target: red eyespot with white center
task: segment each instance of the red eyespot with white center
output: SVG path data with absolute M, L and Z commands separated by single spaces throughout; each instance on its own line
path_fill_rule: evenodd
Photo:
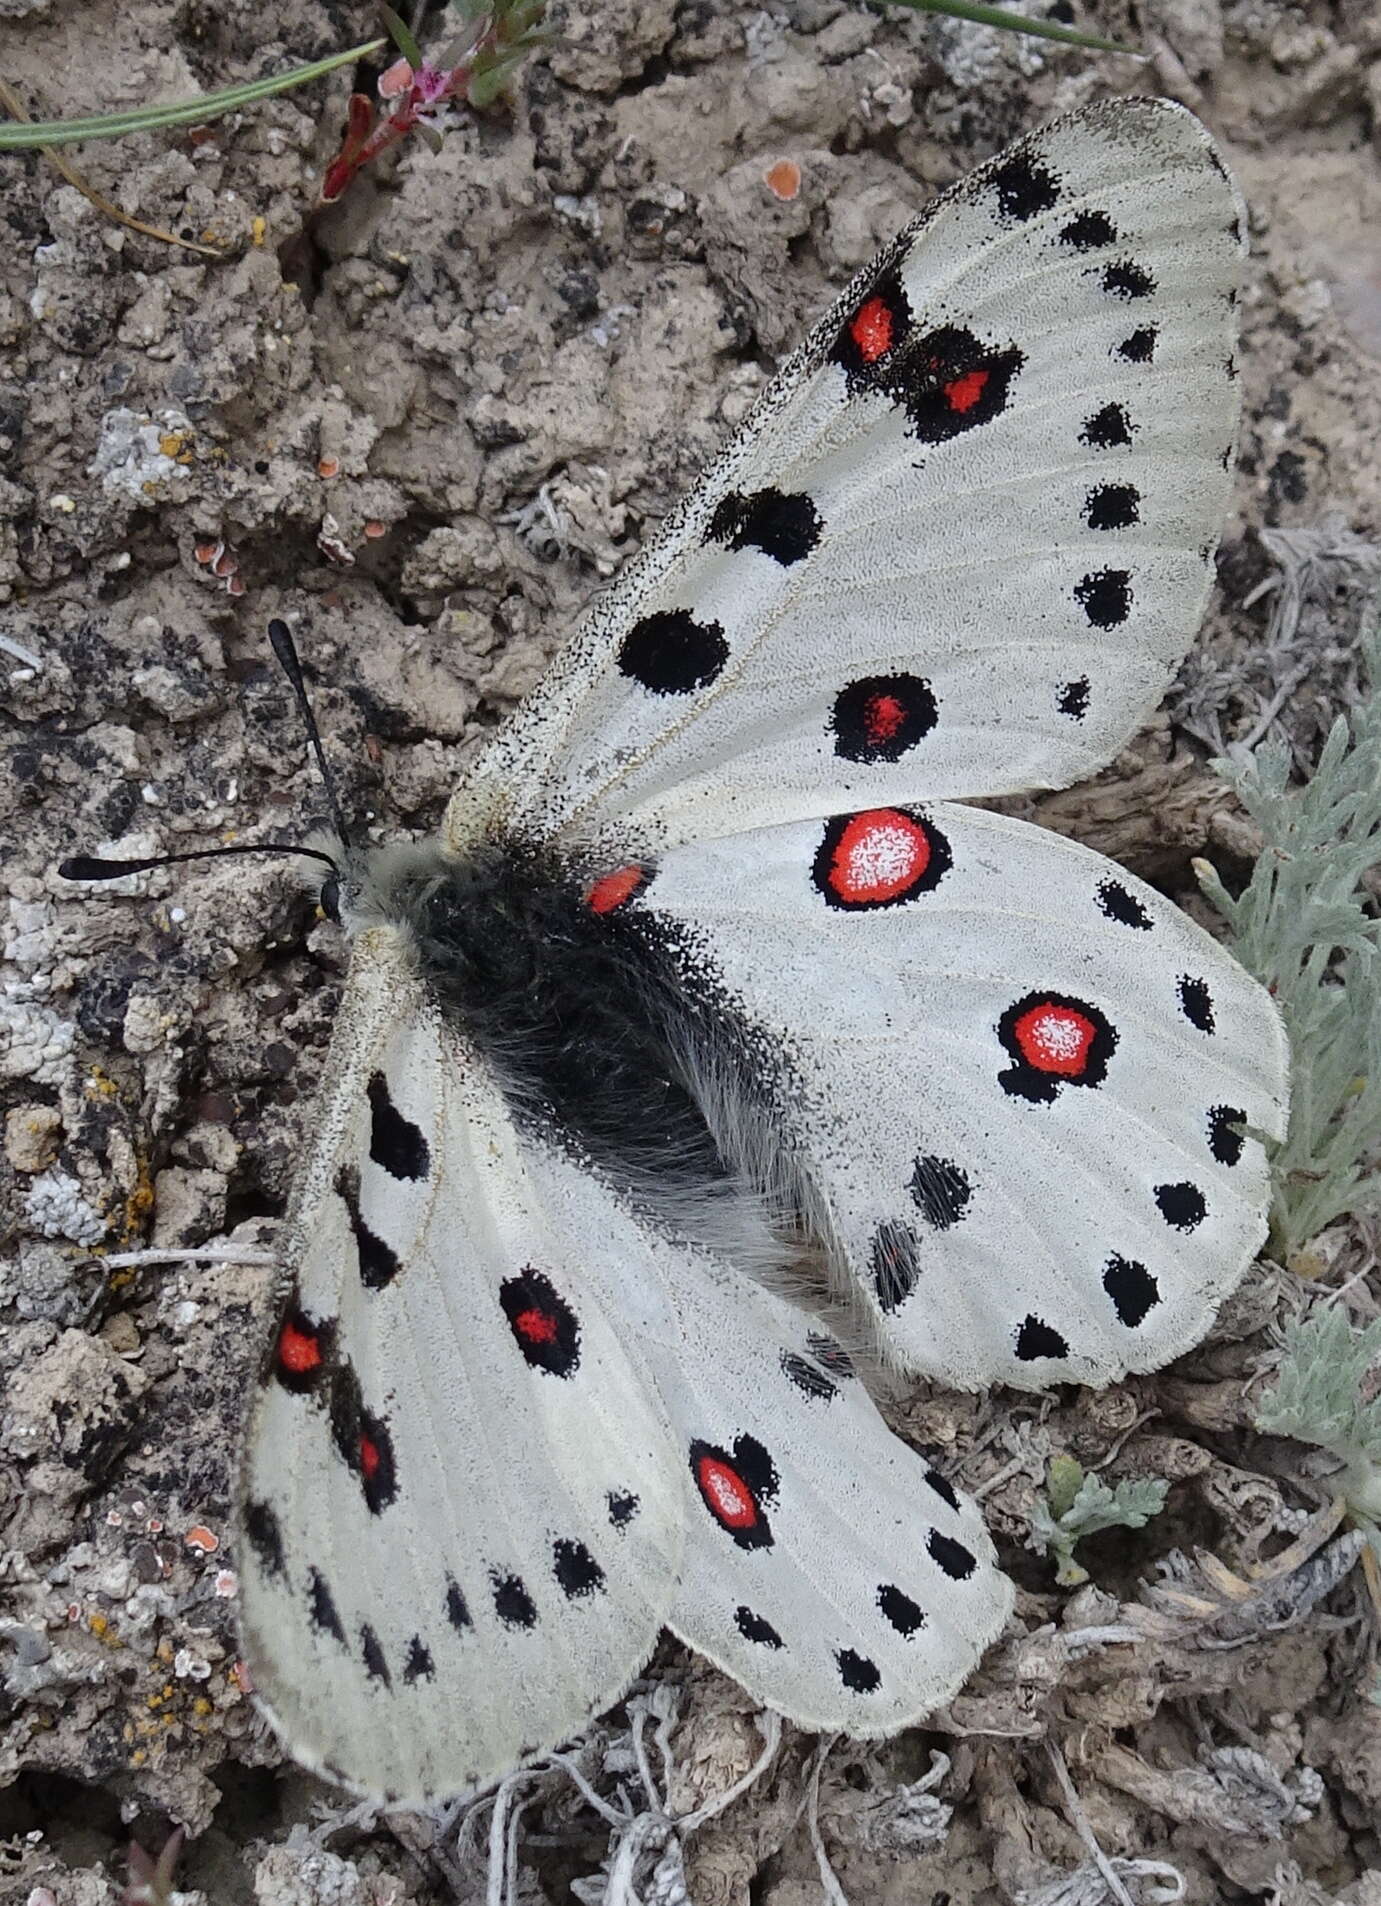
M 1117 1033 L 1105 1014 L 1088 1002 L 1053 993 L 1032 993 L 1015 1002 L 1003 1014 L 997 1029 L 1000 1041 L 1015 1064 L 998 1076 L 1008 1093 L 1036 1102 L 1051 1102 L 1063 1085 L 1097 1086 L 1102 1083 L 1117 1045 Z
M 778 1485 L 777 1473 L 768 1453 L 753 1437 L 742 1435 L 735 1438 L 732 1452 L 699 1440 L 690 1445 L 690 1470 L 702 1500 L 712 1519 L 743 1549 L 772 1546 L 773 1539 L 764 1506 L 774 1501 Z
M 1077 1078 L 1085 1070 L 1089 1051 L 1098 1032 L 1093 1022 L 1083 1011 L 1053 1002 L 1045 1002 L 1020 1016 L 1014 1025 L 1014 1038 L 1023 1058 L 1037 1069 Z
M 732 1529 L 742 1529 L 752 1527 L 759 1518 L 758 1507 L 746 1485 L 731 1467 L 711 1456 L 701 1456 L 697 1471 L 699 1486 L 712 1514 L 725 1526 Z
M 827 823 L 812 869 L 812 881 L 829 906 L 840 910 L 861 911 L 903 904 L 935 888 L 953 865 L 948 840 L 922 814 L 899 808 L 883 808 L 835 818 Z

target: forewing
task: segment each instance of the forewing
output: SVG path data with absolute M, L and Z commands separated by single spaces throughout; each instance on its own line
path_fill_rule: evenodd
M 1269 1184 L 1260 1133 L 1283 1136 L 1287 1090 L 1285 1037 L 1274 1004 L 1220 945 L 1156 892 L 1090 850 L 1020 822 L 963 806 L 882 809 L 736 836 L 668 854 L 626 907 L 683 968 L 687 997 L 705 1004 L 770 1103 L 771 1149 L 790 1161 L 812 1216 L 852 1275 L 890 1352 L 907 1366 L 967 1388 L 999 1380 L 1034 1389 L 1063 1379 L 1099 1383 L 1165 1363 L 1198 1341 L 1264 1238 Z
M 1232 367 L 1242 235 L 1241 203 L 1202 126 L 1178 105 L 1125 99 L 1095 105 L 1023 141 L 938 198 L 856 281 L 786 366 L 718 463 L 594 612 L 533 698 L 496 738 L 447 816 L 454 843 L 495 822 L 538 834 L 614 838 L 643 850 L 874 802 L 980 795 L 1073 781 L 1106 761 L 1154 704 L 1202 618 L 1227 490 L 1239 408 Z
M 257 1694 L 296 1757 L 361 1790 L 418 1801 L 447 1796 L 573 1734 L 619 1695 L 650 1652 L 673 1599 L 685 1505 L 680 1459 L 637 1345 L 651 1321 L 638 1307 L 650 1284 L 646 1238 L 596 1181 L 567 1160 L 519 1137 L 493 1084 L 428 1002 L 392 929 L 379 928 L 357 943 L 316 1134 L 296 1187 L 286 1249 L 292 1284 L 252 1411 L 241 1484 L 241 1603 L 245 1652 Z
M 678 1327 L 672 1355 L 655 1348 L 657 1381 L 683 1437 L 690 1491 L 682 1586 L 668 1625 L 758 1698 L 804 1727 L 863 1736 L 888 1733 L 919 1720 L 955 1695 L 1004 1624 L 1013 1597 L 978 1513 L 938 1471 L 890 1433 L 844 1349 L 812 1319 L 727 1266 L 682 1254 L 663 1269 Z

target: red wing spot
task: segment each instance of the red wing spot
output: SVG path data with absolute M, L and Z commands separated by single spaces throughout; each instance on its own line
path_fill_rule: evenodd
M 358 1445 L 359 1461 L 361 1473 L 367 1484 L 372 1481 L 379 1471 L 381 1460 L 380 1446 L 368 1435 L 361 1434 Z
M 907 708 L 894 694 L 879 694 L 868 699 L 863 714 L 863 726 L 867 740 L 873 747 L 890 742 L 896 737 L 907 717 Z
M 883 297 L 875 295 L 864 303 L 851 321 L 849 327 L 850 335 L 864 363 L 873 365 L 890 350 L 895 340 L 895 316 L 889 304 Z
M 546 1274 L 529 1264 L 519 1274 L 505 1279 L 498 1290 L 499 1302 L 519 1351 L 529 1367 L 563 1379 L 571 1377 L 580 1364 L 580 1326 L 574 1311 Z
M 648 877 L 642 866 L 629 865 L 610 872 L 594 882 L 587 895 L 587 904 L 594 913 L 602 915 L 615 911 L 633 897 L 645 883 Z
M 924 827 L 898 811 L 880 810 L 854 816 L 841 838 L 834 857 L 832 884 L 841 898 L 857 903 L 883 904 L 894 899 L 925 873 L 930 857 L 930 845 Z
M 965 414 L 979 402 L 988 383 L 990 372 L 986 369 L 974 369 L 943 387 L 944 395 L 951 410 L 959 414 Z
M 1090 1049 L 1099 1031 L 1090 1019 L 1075 1009 L 1047 1001 L 1034 1006 L 1018 1018 L 1013 1028 L 1013 1036 L 1023 1059 L 1037 1071 L 1076 1079 L 1086 1068 Z
M 758 1519 L 758 1509 L 754 1497 L 741 1477 L 726 1463 L 708 1455 L 701 1458 L 698 1468 L 698 1481 L 708 1507 L 728 1529 L 744 1529 L 752 1527 Z
M 284 1323 L 278 1343 L 278 1358 L 281 1369 L 295 1376 L 305 1376 L 319 1368 L 322 1362 L 322 1351 L 320 1341 L 316 1335 L 300 1328 L 289 1318 Z
M 835 818 L 828 825 L 812 870 L 816 886 L 829 905 L 846 909 L 865 909 L 898 904 L 934 887 L 952 864 L 946 841 L 927 822 L 903 809 L 879 809 Z
M 558 1321 L 554 1315 L 533 1308 L 520 1312 L 512 1321 L 512 1328 L 529 1342 L 547 1344 L 554 1343 L 558 1333 Z

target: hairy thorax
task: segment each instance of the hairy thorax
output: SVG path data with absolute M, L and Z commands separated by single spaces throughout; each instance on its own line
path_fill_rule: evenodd
M 681 1189 L 725 1178 L 728 1169 L 709 1128 L 695 1083 L 722 1028 L 704 1000 L 696 1001 L 673 949 L 648 918 L 598 907 L 598 885 L 587 870 L 544 849 L 511 842 L 487 842 L 458 857 L 433 843 L 374 850 L 350 856 L 341 879 L 340 911 L 349 931 L 384 922 L 406 929 L 423 978 L 446 1016 L 488 1062 L 522 1123 L 543 1127 L 617 1174 L 640 1183 L 668 1178 Z

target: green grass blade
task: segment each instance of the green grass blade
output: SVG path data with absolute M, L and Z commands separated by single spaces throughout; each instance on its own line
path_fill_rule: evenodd
M 903 5 L 918 11 L 935 13 L 997 28 L 1048 39 L 1086 49 L 1121 54 L 1142 60 L 1149 56 L 1128 47 L 1056 22 L 1031 18 L 1001 8 L 980 4 L 975 0 L 888 0 L 889 4 Z
M 423 65 L 423 56 L 415 38 L 406 24 L 390 6 L 381 3 L 379 9 L 388 31 L 402 55 L 416 74 Z
M 376 38 L 323 59 L 280 74 L 189 99 L 106 115 L 47 122 L 7 123 L 0 126 L 0 151 L 26 150 L 188 124 L 198 124 L 273 95 L 313 81 L 388 46 L 388 39 Z

